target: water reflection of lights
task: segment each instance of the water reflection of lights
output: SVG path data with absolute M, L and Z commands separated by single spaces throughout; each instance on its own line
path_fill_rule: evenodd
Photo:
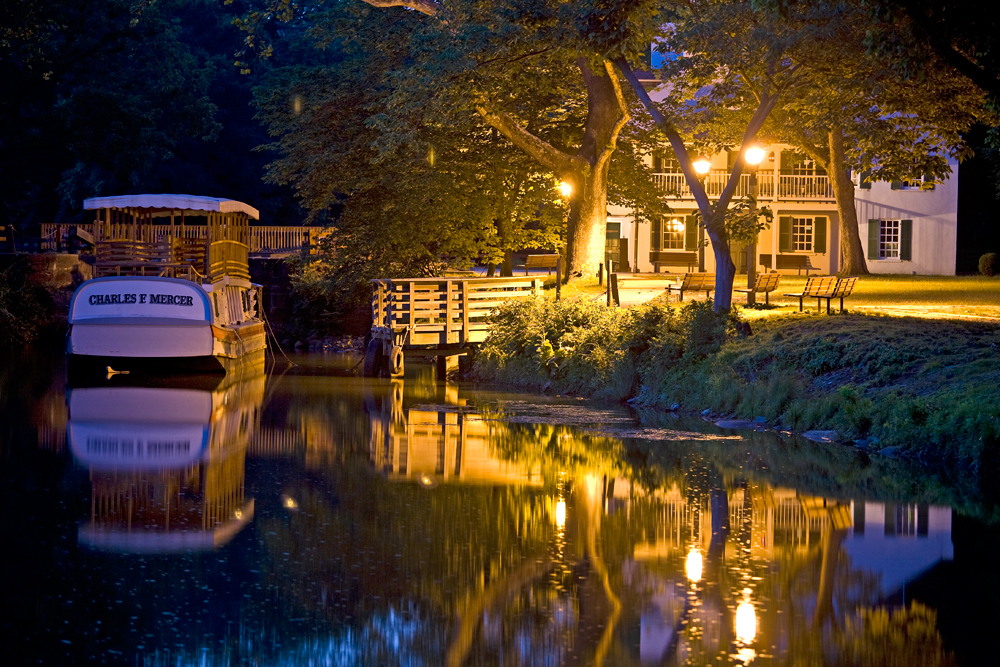
M 757 624 L 756 613 L 753 605 L 750 601 L 750 589 L 744 589 L 743 594 L 743 599 L 737 607 L 735 621 L 735 633 L 738 641 L 744 644 L 750 644 L 755 640 L 757 629 Z
M 556 504 L 555 519 L 557 527 L 561 529 L 565 527 L 566 519 L 566 505 L 565 500 L 560 499 Z
M 703 568 L 703 558 L 699 550 L 693 548 L 688 554 L 685 561 L 685 573 L 688 580 L 693 583 L 701 580 Z

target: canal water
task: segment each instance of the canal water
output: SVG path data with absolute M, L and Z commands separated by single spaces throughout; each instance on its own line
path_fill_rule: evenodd
M 995 504 L 971 471 L 948 473 L 845 447 L 810 443 L 783 433 L 724 430 L 702 420 L 595 405 L 573 398 L 518 395 L 435 380 L 433 367 L 409 363 L 405 380 L 365 380 L 349 372 L 359 359 L 347 355 L 293 356 L 294 368 L 276 364 L 266 375 L 156 379 L 127 375 L 67 381 L 60 354 L 41 349 L 0 356 L 0 443 L 2 447 L 2 599 L 4 664 L 240 665 L 973 665 L 996 664 L 997 592 Z

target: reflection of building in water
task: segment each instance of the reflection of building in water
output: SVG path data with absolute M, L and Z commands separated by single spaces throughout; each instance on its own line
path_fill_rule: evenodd
M 737 640 L 735 646 L 752 658 L 753 646 L 771 653 L 787 653 L 797 633 L 818 628 L 835 614 L 835 600 L 848 611 L 888 599 L 938 562 L 952 559 L 951 509 L 918 505 L 850 502 L 805 495 L 790 489 L 751 485 L 728 490 L 725 545 L 712 570 L 713 527 L 720 524 L 708 494 L 683 493 L 676 487 L 649 498 L 632 495 L 630 511 L 647 513 L 648 537 L 634 546 L 632 563 L 624 573 L 629 582 L 643 581 L 649 597 L 640 619 L 640 660 L 659 664 L 669 657 L 678 661 L 684 652 L 706 656 L 724 649 L 727 641 Z M 729 630 L 733 608 L 753 614 L 753 634 L 743 629 L 745 645 L 739 645 L 740 628 Z M 696 633 L 679 634 L 685 627 L 698 627 Z M 707 587 L 719 597 L 697 593 Z
M 213 548 L 229 541 L 253 516 L 254 500 L 244 498 L 245 451 L 258 419 L 264 391 L 265 376 L 243 378 L 230 373 L 215 389 L 178 386 L 117 386 L 113 381 L 104 386 L 70 389 L 68 435 L 76 460 L 90 468 L 92 487 L 91 518 L 79 528 L 79 542 L 96 548 L 129 552 L 166 552 Z
M 503 460 L 491 450 L 490 425 L 479 416 L 464 410 L 465 400 L 458 398 L 457 386 L 443 386 L 445 406 L 436 410 L 427 405 L 417 409 L 403 407 L 403 381 L 393 381 L 388 392 L 369 414 L 372 423 L 369 456 L 374 466 L 392 479 L 417 481 L 425 484 L 444 483 L 526 484 L 540 486 L 543 482 L 538 465 L 533 470 L 517 463 Z
M 955 556 L 951 536 L 952 513 L 950 508 L 910 504 L 882 504 L 856 501 L 853 505 L 854 526 L 844 541 L 843 548 L 850 557 L 852 566 L 879 573 L 882 590 L 889 594 L 901 589 L 905 584 L 940 561 L 951 560 Z

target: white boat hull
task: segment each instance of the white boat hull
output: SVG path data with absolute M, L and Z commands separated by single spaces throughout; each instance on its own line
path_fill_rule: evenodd
M 263 323 L 256 318 L 243 320 L 245 313 L 235 313 L 231 303 L 218 304 L 218 297 L 194 282 L 174 278 L 122 276 L 98 278 L 87 281 L 78 288 L 71 303 L 69 317 L 68 353 L 77 365 L 88 361 L 97 366 L 108 365 L 119 371 L 146 362 L 159 363 L 161 370 L 225 369 L 233 363 L 247 358 L 253 363 L 263 362 L 266 339 Z M 174 361 L 180 362 L 174 369 L 169 365 Z

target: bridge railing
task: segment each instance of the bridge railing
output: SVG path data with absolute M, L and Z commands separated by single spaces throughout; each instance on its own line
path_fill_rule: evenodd
M 536 278 L 463 278 L 414 278 L 373 280 L 372 317 L 372 333 L 374 338 L 385 340 L 410 348 L 438 348 L 458 347 L 484 342 L 491 328 L 488 317 L 497 307 L 509 301 L 541 294 L 542 279 Z

